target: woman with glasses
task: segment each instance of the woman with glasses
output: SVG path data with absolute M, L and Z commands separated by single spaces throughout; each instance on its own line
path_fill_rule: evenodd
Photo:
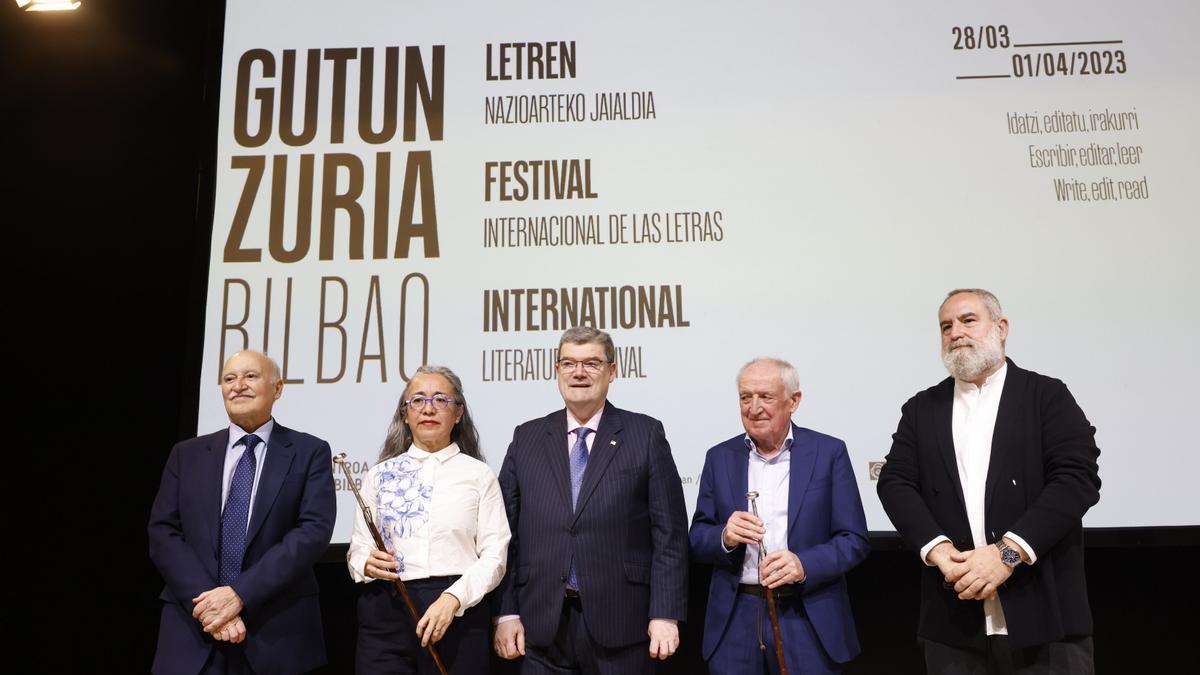
M 504 574 L 510 531 L 495 473 L 481 459 L 478 437 L 465 401 L 460 379 L 446 367 L 422 366 L 409 383 L 396 410 L 377 465 L 371 468 L 360 489 L 364 501 L 370 509 L 387 551 L 378 551 L 360 510 L 357 516 L 347 557 L 351 578 L 364 585 L 358 603 L 357 673 L 437 673 L 426 646 L 434 643 L 449 673 L 484 673 L 488 672 L 490 613 L 478 603 L 499 583 Z M 402 578 L 421 618 L 415 626 L 391 581 Z

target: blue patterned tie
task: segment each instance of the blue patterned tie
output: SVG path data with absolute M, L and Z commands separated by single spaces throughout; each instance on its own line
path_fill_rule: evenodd
M 248 434 L 240 439 L 235 445 L 245 445 L 245 449 L 234 470 L 221 520 L 221 538 L 218 571 L 218 585 L 225 586 L 229 585 L 238 578 L 242 567 L 245 545 L 248 517 L 255 474 L 256 462 L 254 451 L 260 440 L 255 434 Z
M 576 507 L 588 460 L 588 451 L 586 439 L 592 429 L 585 427 L 580 427 L 575 430 L 577 438 L 571 449 L 570 461 L 572 502 L 573 512 Z M 573 559 L 570 566 L 567 586 L 578 591 L 578 583 L 575 565 Z

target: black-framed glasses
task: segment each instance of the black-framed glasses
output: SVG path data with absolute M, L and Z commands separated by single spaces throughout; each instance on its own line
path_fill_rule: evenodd
M 607 363 L 607 361 L 597 359 L 593 359 L 584 361 L 577 361 L 570 359 L 561 359 L 556 364 L 559 371 L 565 373 L 569 373 L 574 372 L 577 367 L 582 366 L 586 372 L 593 374 L 599 373 Z
M 407 406 L 417 410 L 422 410 L 428 404 L 432 404 L 434 410 L 442 411 L 452 404 L 459 405 L 461 402 L 443 394 L 436 394 L 433 396 L 414 395 L 403 403 Z

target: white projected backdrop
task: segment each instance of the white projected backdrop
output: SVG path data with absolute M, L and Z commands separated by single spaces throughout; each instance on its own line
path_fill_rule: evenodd
M 490 466 L 498 470 L 514 425 L 562 406 L 554 381 L 496 381 L 482 365 L 494 349 L 552 349 L 559 331 L 484 331 L 484 290 L 680 285 L 687 327 L 613 329 L 618 346 L 640 348 L 642 377 L 617 380 L 609 399 L 664 421 L 691 509 L 706 449 L 740 431 L 733 374 L 751 356 L 777 354 L 798 366 L 804 394 L 796 422 L 847 440 L 872 530 L 890 530 L 867 467 L 886 455 L 903 401 L 946 376 L 938 357 L 936 306 L 950 287 L 982 286 L 997 292 L 1012 323 L 1007 352 L 1020 366 L 1064 379 L 1098 431 L 1103 496 L 1084 521 L 1091 527 L 1200 524 L 1192 483 L 1200 462 L 1190 418 L 1197 408 L 1197 195 L 1200 93 L 1192 45 L 1200 23 L 1195 2 L 1130 3 L 821 3 L 613 2 L 597 5 L 551 2 L 256 2 L 228 2 L 221 90 L 216 197 L 199 422 L 201 433 L 227 424 L 216 385 L 224 315 L 238 320 L 248 304 L 238 288 L 224 306 L 226 279 L 249 284 L 248 346 L 283 356 L 287 279 L 293 284 L 287 341 L 290 383 L 274 412 L 279 422 L 320 436 L 361 463 L 375 458 L 401 390 L 399 313 L 402 280 L 413 272 L 429 279 L 429 361 L 450 366 L 462 376 Z M 309 144 L 288 147 L 278 137 L 283 51 L 297 50 L 296 128 L 301 126 L 307 49 L 374 48 L 376 80 L 381 81 L 386 46 L 417 47 L 430 74 L 434 44 L 445 46 L 444 138 L 432 142 L 421 114 L 413 142 L 366 143 L 357 133 L 359 57 L 346 61 L 346 139 L 331 143 L 334 62 L 321 61 L 318 132 Z M 596 92 L 653 92 L 654 119 L 487 124 L 486 98 L 581 92 L 592 112 Z M 485 202 L 485 161 L 589 158 L 596 199 Z M 323 156 L 350 153 L 363 161 L 366 260 L 350 260 L 348 215 L 336 212 L 333 260 L 318 260 Z M 426 259 L 418 237 L 408 258 L 390 258 L 407 154 L 431 151 L 440 256 Z M 284 241 L 294 243 L 300 154 L 315 154 L 312 248 L 300 262 L 276 263 L 268 252 L 271 156 L 288 156 Z M 485 218 L 599 215 L 602 245 L 484 247 Z M 721 212 L 722 240 L 678 243 L 612 243 L 607 228 L 610 213 Z M 487 80 L 488 44 L 575 41 L 574 78 Z M 277 64 L 273 79 L 254 66 L 249 86 L 273 91 L 273 131 L 263 147 L 242 148 L 233 133 L 237 64 L 252 49 L 268 50 Z M 339 382 L 316 384 L 322 277 L 341 277 L 348 289 L 346 372 Z M 1010 134 L 1010 116 L 1103 112 L 1136 113 L 1136 129 Z M 262 262 L 226 262 L 224 253 L 248 171 L 231 166 L 235 156 L 265 156 L 267 169 L 240 245 L 262 249 Z M 1028 146 L 1084 156 L 1090 145 L 1140 147 L 1138 164 L 1034 168 Z M 392 153 L 388 259 L 371 259 L 376 152 Z M 371 360 L 356 383 L 371 276 L 379 276 L 387 382 Z M 404 368 L 410 373 L 421 359 L 420 286 L 410 286 Z M 1060 200 L 1054 179 L 1082 180 L 1087 197 L 1104 196 L 1104 181 L 1128 182 L 1120 200 Z M 348 540 L 354 500 L 343 488 L 334 542 Z M 340 333 L 326 328 L 325 375 L 336 373 Z M 338 318 L 341 295 L 326 298 L 326 320 Z M 240 333 L 226 330 L 227 354 L 242 346 Z M 264 325 L 266 282 L 272 282 L 269 328 Z M 382 86 L 375 86 L 375 120 L 382 119 Z

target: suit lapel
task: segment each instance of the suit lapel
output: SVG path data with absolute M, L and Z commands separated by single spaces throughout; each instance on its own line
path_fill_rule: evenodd
M 732 500 L 730 511 L 749 511 L 749 505 L 746 495 L 748 491 L 748 472 L 749 452 L 744 443 L 744 437 L 739 437 L 735 446 L 721 456 L 724 464 L 723 468 L 724 474 L 728 477 Z M 734 561 L 739 572 L 744 560 L 747 546 L 736 546 L 734 556 Z
M 1018 419 L 1025 405 L 1023 394 L 1025 390 L 1025 372 L 1009 362 L 993 432 L 985 491 L 985 514 L 989 508 L 1000 478 L 1008 473 L 1006 464 L 1010 453 L 1006 450 L 1017 445 Z
M 245 541 L 247 549 L 264 523 L 295 456 L 289 430 L 276 423 L 269 438 L 265 461 L 261 474 L 254 502 L 254 506 Z
M 733 510 L 742 511 L 749 511 L 748 500 L 746 496 L 748 491 L 748 465 L 749 459 L 748 455 L 750 451 L 744 444 L 743 439 L 739 439 L 740 447 L 729 453 L 728 458 L 727 474 L 729 477 L 733 500 Z
M 959 475 L 957 459 L 954 446 L 952 425 L 953 415 L 954 380 L 948 377 L 938 388 L 934 395 L 934 411 L 933 418 L 936 429 L 935 433 L 939 449 L 956 495 L 962 514 L 966 515 L 965 498 Z
M 620 434 L 623 428 L 620 411 L 607 402 L 588 457 L 588 461 L 575 510 L 573 520 L 577 520 L 600 481 L 607 468 L 619 450 L 621 443 Z
M 793 444 L 790 451 L 788 513 L 788 541 L 799 519 L 799 510 L 807 490 L 811 482 L 811 478 L 815 468 L 816 454 L 810 434 L 805 430 L 799 428 L 793 424 Z
M 569 459 L 566 442 L 567 426 L 566 412 L 564 408 L 546 418 L 545 431 L 545 440 L 542 453 L 552 475 L 552 481 L 558 488 L 559 493 L 563 501 L 564 511 L 571 512 L 570 477 Z
M 229 431 L 225 430 L 212 434 L 204 459 L 203 475 L 197 477 L 202 492 L 203 508 L 209 511 L 211 515 L 202 521 L 210 526 L 205 538 L 213 554 L 214 565 L 218 555 L 220 524 L 222 515 L 223 472 L 226 449 L 229 441 Z

